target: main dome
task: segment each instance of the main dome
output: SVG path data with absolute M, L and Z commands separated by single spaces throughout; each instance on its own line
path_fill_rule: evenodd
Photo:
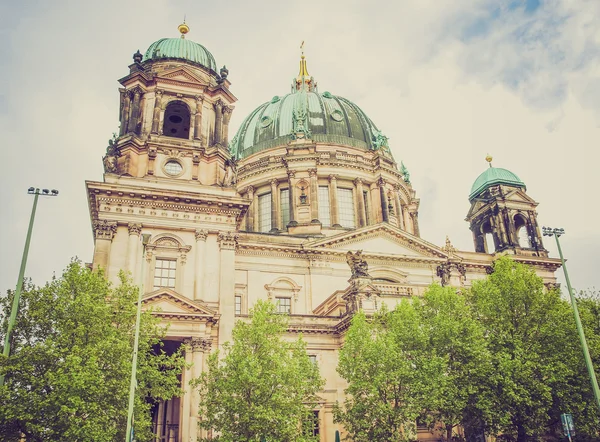
M 299 75 L 294 80 L 291 93 L 283 96 L 275 96 L 269 101 L 261 105 L 248 115 L 239 128 L 229 147 L 232 154 L 237 159 L 244 158 L 257 152 L 286 144 L 292 139 L 298 138 L 298 134 L 314 142 L 346 145 L 366 150 L 376 150 L 383 147 L 388 152 L 387 139 L 377 128 L 370 118 L 355 104 L 346 98 L 334 95 L 329 92 L 319 93 L 314 80 L 307 72 L 306 61 L 302 55 Z
M 524 182 L 520 180 L 518 176 L 511 171 L 501 168 L 496 168 L 491 166 L 481 174 L 480 174 L 473 184 L 470 192 L 469 199 L 471 200 L 483 190 L 495 184 L 504 184 L 519 187 L 525 187 Z
M 178 26 L 182 36 L 178 38 L 163 38 L 151 44 L 144 54 L 143 61 L 154 60 L 171 59 L 184 60 L 211 70 L 217 73 L 216 63 L 212 54 L 203 46 L 185 38 L 185 34 L 189 31 L 189 27 L 184 24 Z

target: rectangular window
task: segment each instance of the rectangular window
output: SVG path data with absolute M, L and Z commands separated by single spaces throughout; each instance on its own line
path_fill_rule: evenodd
M 283 297 L 277 297 L 276 299 L 277 305 L 277 309 L 278 313 L 289 314 L 291 314 L 291 298 Z
M 157 258 L 155 262 L 154 279 L 154 289 L 163 288 L 175 288 L 176 270 L 176 260 L 172 260 L 162 259 Z
M 310 437 L 313 436 L 319 436 L 320 432 L 319 423 L 319 410 L 314 410 L 311 415 L 307 416 L 307 419 L 303 423 L 303 434 Z
M 282 222 L 281 226 L 282 230 L 285 230 L 290 220 L 289 192 L 289 189 L 281 189 L 280 192 L 280 203 Z
M 366 219 L 365 218 L 366 225 L 369 225 L 370 223 L 370 208 L 369 199 L 368 195 L 369 195 L 367 191 L 364 191 L 363 193 L 364 205 L 365 209 Z
M 242 297 L 238 295 L 236 295 L 235 298 L 235 314 L 237 315 L 241 315 L 242 313 Z
M 258 196 L 259 227 L 259 232 L 269 232 L 271 229 L 271 192 Z
M 315 355 L 309 355 L 309 358 L 312 363 L 316 365 L 317 363 L 317 356 Z
M 355 213 L 354 204 L 353 193 L 352 189 L 337 188 L 338 192 L 339 220 L 340 224 L 344 227 L 349 228 L 355 228 Z
M 328 186 L 318 186 L 318 217 L 321 222 L 323 227 L 330 227 L 331 223 L 330 208 L 329 189 Z

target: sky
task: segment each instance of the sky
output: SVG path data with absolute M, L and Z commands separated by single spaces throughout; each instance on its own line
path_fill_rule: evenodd
M 38 285 L 61 273 L 72 257 L 91 262 L 93 241 L 84 180 L 102 180 L 102 157 L 112 133 L 118 131 L 118 79 L 126 75 L 135 50 L 145 51 L 152 42 L 164 37 L 175 37 L 184 15 L 191 30 L 187 37 L 209 48 L 219 66 L 227 65 L 232 92 L 239 98 L 232 117 L 230 140 L 246 115 L 273 96 L 288 94 L 292 78 L 297 74 L 300 42 L 304 41 L 309 72 L 318 82 L 319 90 L 346 97 L 360 106 L 388 138 L 395 160 L 404 162 L 421 203 L 419 213 L 422 238 L 442 246 L 447 235 L 459 250 L 475 250 L 466 218 L 471 185 L 486 168 L 485 155 L 493 155 L 493 166 L 509 169 L 526 182 L 528 194 L 538 202 L 539 225 L 565 228 L 561 243 L 575 289 L 600 288 L 600 235 L 596 226 L 600 213 L 600 2 L 596 0 L 512 0 L 290 1 L 110 0 L 101 1 L 23 0 L 16 2 L 0 2 L 0 146 L 4 168 L 0 179 L 0 291 L 15 287 L 33 199 L 26 191 L 30 186 L 60 190 L 57 198 L 40 198 L 26 273 Z M 558 256 L 554 240 L 545 237 L 545 245 L 553 258 Z

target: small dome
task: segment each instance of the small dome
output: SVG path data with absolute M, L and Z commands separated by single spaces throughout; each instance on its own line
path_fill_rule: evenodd
M 518 176 L 508 170 L 501 168 L 490 167 L 480 174 L 473 184 L 470 192 L 469 199 L 471 200 L 485 189 L 496 184 L 502 184 L 525 188 L 525 184 L 520 180 Z
M 301 90 L 282 96 L 276 96 L 253 111 L 242 123 L 230 146 L 231 153 L 237 158 L 243 158 L 260 151 L 286 144 L 293 136 L 301 117 L 303 130 L 311 141 L 346 145 L 367 150 L 375 150 L 381 147 L 387 148 L 387 138 L 380 132 L 372 121 L 357 105 L 342 97 L 335 96 L 328 92 L 307 91 Z
M 170 59 L 184 60 L 208 69 L 217 72 L 216 63 L 212 54 L 206 48 L 199 44 L 182 37 L 178 38 L 163 38 L 151 44 L 145 53 L 142 61 Z

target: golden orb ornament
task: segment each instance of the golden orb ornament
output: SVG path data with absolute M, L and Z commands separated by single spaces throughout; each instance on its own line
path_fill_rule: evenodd
M 188 25 L 185 22 L 181 24 L 178 27 L 179 32 L 182 34 L 182 38 L 188 33 L 190 29 Z
M 485 160 L 489 163 L 491 163 L 493 159 L 493 157 L 492 156 L 488 154 L 485 158 Z

